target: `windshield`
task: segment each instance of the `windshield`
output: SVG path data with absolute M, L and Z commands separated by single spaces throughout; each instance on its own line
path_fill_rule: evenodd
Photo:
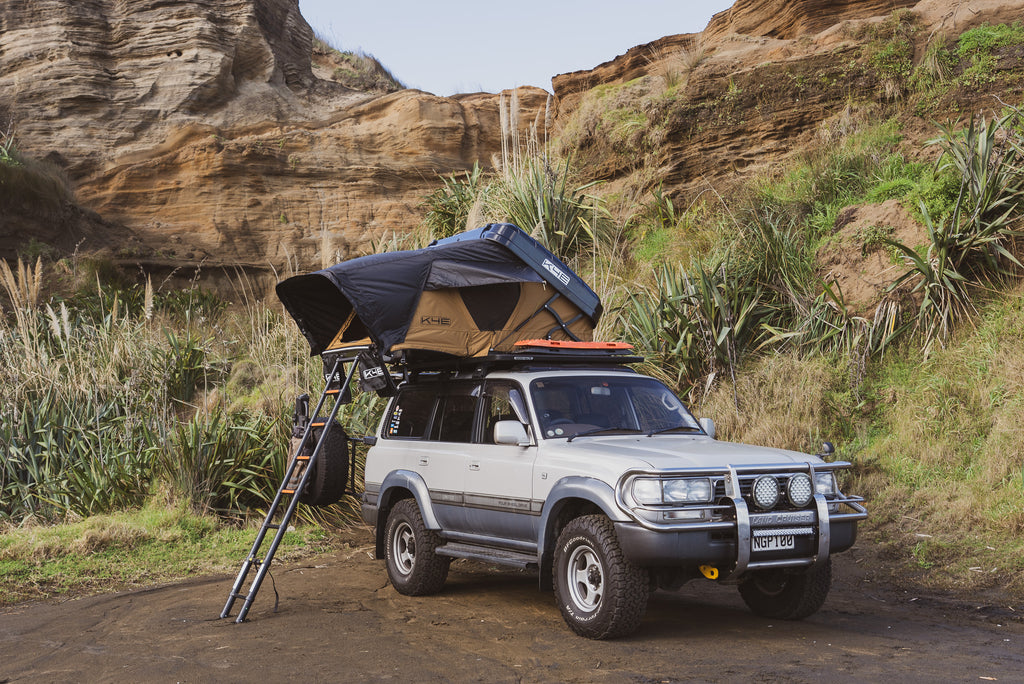
M 540 423 L 540 433 L 547 438 L 566 438 L 592 431 L 596 434 L 613 434 L 617 431 L 625 432 L 648 433 L 678 429 L 686 431 L 700 431 L 700 426 L 676 395 L 664 385 L 653 378 L 637 375 L 623 375 L 622 377 L 586 376 L 547 378 L 532 381 L 530 390 Z

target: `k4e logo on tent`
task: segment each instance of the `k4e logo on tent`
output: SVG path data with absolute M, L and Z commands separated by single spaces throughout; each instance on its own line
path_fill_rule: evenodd
M 553 275 L 557 279 L 564 284 L 568 285 L 570 281 L 570 276 L 548 259 L 544 259 L 542 264 L 543 268 Z

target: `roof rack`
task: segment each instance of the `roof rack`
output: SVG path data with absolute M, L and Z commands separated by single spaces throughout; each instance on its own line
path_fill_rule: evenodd
M 510 352 L 498 352 L 492 351 L 485 356 L 475 357 L 454 357 L 417 360 L 413 357 L 408 359 L 401 365 L 406 374 L 471 372 L 475 375 L 481 375 L 493 369 L 507 369 L 516 367 L 551 368 L 571 366 L 576 367 L 597 367 L 618 366 L 643 362 L 643 357 L 632 354 L 632 345 L 616 342 L 584 342 L 549 340 L 526 340 L 515 343 L 517 350 Z

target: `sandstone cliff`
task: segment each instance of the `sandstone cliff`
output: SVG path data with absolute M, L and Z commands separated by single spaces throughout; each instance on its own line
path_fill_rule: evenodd
M 438 175 L 489 162 L 500 149 L 498 95 L 474 94 L 445 98 L 409 89 L 382 95 L 354 91 L 316 76 L 311 65 L 312 33 L 293 0 L 9 0 L 0 6 L 0 110 L 11 111 L 21 152 L 49 166 L 48 177 L 66 179 L 69 190 L 54 193 L 46 207 L 6 185 L 0 193 L 0 256 L 9 256 L 30 237 L 60 246 L 106 247 L 121 261 L 156 268 L 240 266 L 267 274 L 310 268 L 355 254 L 383 235 L 419 223 L 421 197 L 439 184 Z M 606 189 L 662 183 L 672 192 L 691 195 L 769 170 L 838 124 L 851 101 L 894 108 L 902 97 L 865 58 L 865 42 L 896 8 L 911 10 L 915 29 L 905 36 L 917 61 L 933 36 L 986 22 L 1012 21 L 1020 17 L 1020 0 L 966 0 L 959 2 L 888 0 L 740 0 L 715 17 L 702 34 L 668 36 L 587 71 L 560 75 L 553 80 L 561 142 L 587 176 L 607 180 Z M 994 101 L 982 89 L 947 93 L 944 112 L 966 112 Z M 544 109 L 548 94 L 535 88 L 520 90 L 520 119 L 525 127 Z M 608 131 L 602 114 L 615 108 L 645 122 L 634 131 Z M 1008 56 L 1003 69 L 1020 69 L 1021 58 Z
M 85 247 L 115 244 L 118 258 L 151 266 L 238 265 L 264 269 L 310 268 L 325 260 L 347 257 L 384 233 L 418 223 L 420 197 L 437 184 L 437 174 L 471 167 L 500 150 L 498 96 L 482 94 L 443 98 L 412 90 L 381 96 L 354 91 L 314 76 L 311 63 L 313 33 L 298 11 L 297 0 L 190 0 L 174 3 L 151 0 L 17 0 L 0 5 L 0 104 L 11 112 L 21 152 L 49 163 L 67 176 L 84 211 L 67 207 L 34 216 L 7 202 L 0 223 L 0 249 L 7 257 L 30 235 L 64 245 L 86 238 Z M 547 92 L 525 88 L 518 98 L 528 122 L 545 106 Z

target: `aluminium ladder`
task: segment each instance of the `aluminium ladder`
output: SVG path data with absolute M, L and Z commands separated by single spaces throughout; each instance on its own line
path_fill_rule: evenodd
M 237 624 L 244 621 L 269 570 L 271 563 L 315 466 L 317 459 L 321 454 L 328 434 L 342 405 L 346 403 L 352 378 L 358 365 L 353 357 L 351 367 L 342 383 L 337 383 L 344 364 L 350 358 L 342 354 L 338 354 L 326 379 L 325 386 L 315 410 L 310 413 L 301 439 L 295 451 L 250 552 L 245 560 L 230 592 L 220 618 L 228 617 L 236 599 L 244 598 L 244 602 L 235 620 Z M 269 530 L 277 530 L 265 555 L 261 560 L 258 555 Z M 315 427 L 322 427 L 319 438 L 311 453 L 304 453 Z M 320 413 L 329 396 L 334 400 L 329 416 L 325 419 L 316 418 Z M 256 568 L 256 574 L 247 592 L 242 594 L 242 588 L 252 568 Z M 290 497 L 278 523 L 272 522 L 286 497 Z M 302 463 L 306 464 L 296 485 L 293 480 L 293 476 Z M 349 468 L 350 481 L 354 476 L 354 458 L 350 457 Z M 345 438 L 352 442 L 363 442 L 358 438 Z

